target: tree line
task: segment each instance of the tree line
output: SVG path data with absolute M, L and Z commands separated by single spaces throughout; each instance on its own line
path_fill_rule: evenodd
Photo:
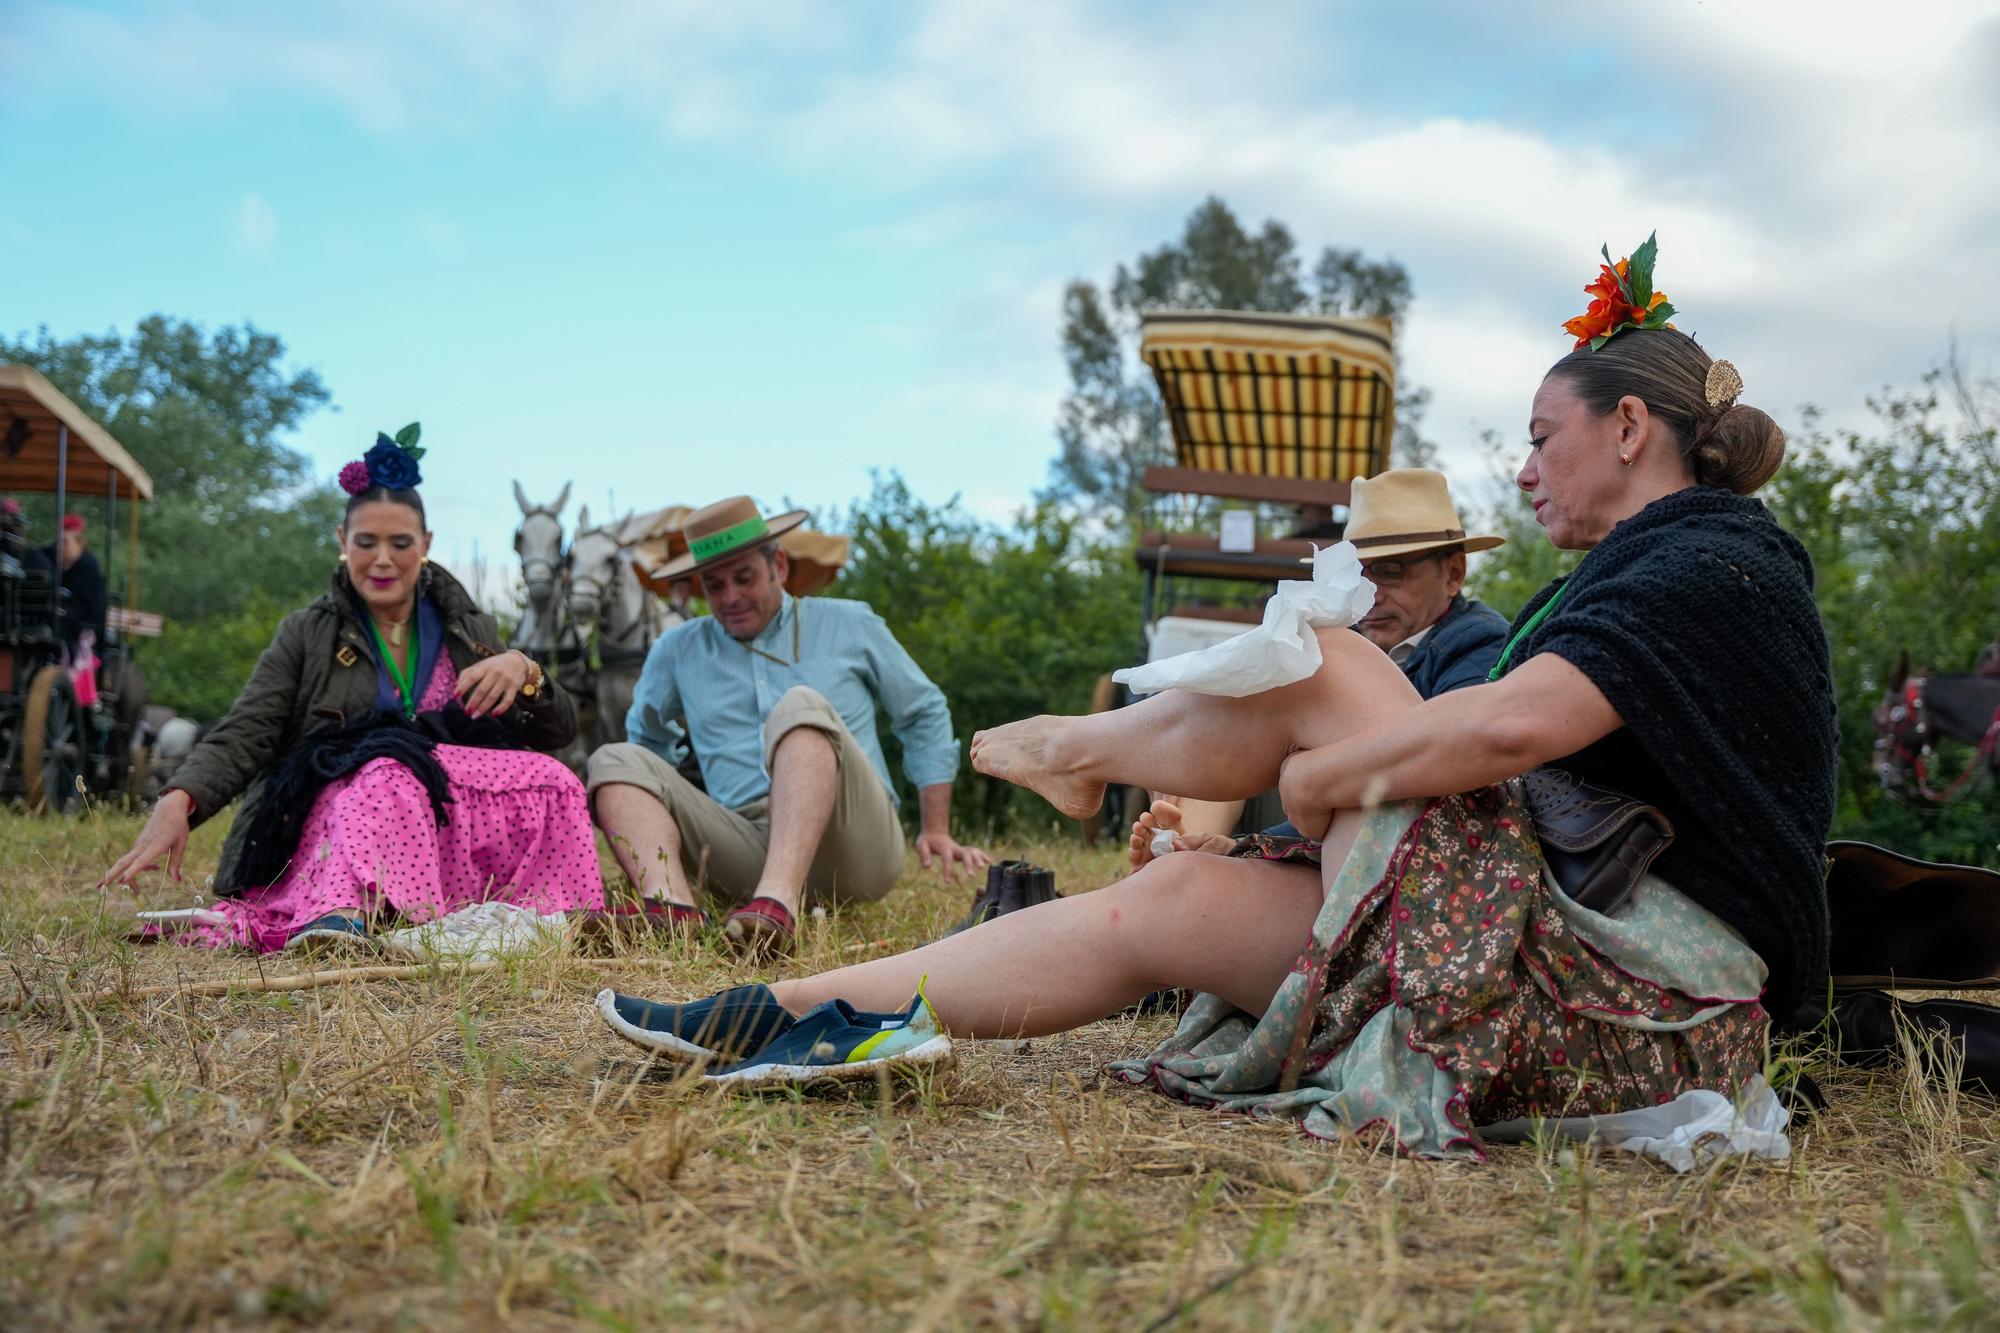
M 1400 317 L 1414 295 L 1408 272 L 1393 259 L 1327 245 L 1308 263 L 1291 231 L 1275 220 L 1250 229 L 1214 197 L 1193 210 L 1179 237 L 1116 268 L 1105 285 L 1078 279 L 1065 292 L 1060 345 L 1069 376 L 1046 485 L 1011 524 L 981 522 L 956 499 L 921 499 L 894 473 L 819 525 L 854 537 L 854 560 L 830 594 L 869 600 L 949 696 L 960 732 L 1030 713 L 1087 709 L 1100 675 L 1140 654 L 1140 583 L 1131 545 L 1149 510 L 1139 479 L 1145 467 L 1172 461 L 1165 416 L 1136 350 L 1139 312 L 1159 306 Z M 318 374 L 290 365 L 282 339 L 248 325 L 211 330 L 156 314 L 125 334 L 0 337 L 0 360 L 31 364 L 120 439 L 155 476 L 156 498 L 146 514 L 140 577 L 145 605 L 168 616 L 168 632 L 138 649 L 156 699 L 199 718 L 221 715 L 281 616 L 325 589 L 341 497 L 289 441 L 300 422 L 332 401 Z M 2000 792 L 1982 778 L 1957 805 L 1928 810 L 1885 800 L 1874 784 L 1870 714 L 1899 651 L 1939 670 L 1964 670 L 2000 629 L 2000 395 L 1948 365 L 1919 384 L 1882 391 L 1864 428 L 1830 429 L 1809 409 L 1791 432 L 1787 462 L 1763 497 L 1814 557 L 1840 705 L 1842 796 L 1835 836 L 1864 837 L 1917 855 L 2000 865 Z M 1550 548 L 1509 479 L 1520 453 L 1490 433 L 1483 439 L 1484 474 L 1453 476 L 1465 516 L 1510 540 L 1473 560 L 1473 592 L 1507 615 L 1574 559 Z M 957 799 L 972 821 L 997 827 L 1054 824 L 1045 804 L 963 770 Z M 1425 390 L 1400 388 L 1394 465 L 1435 465 L 1439 448 L 1422 433 Z M 1221 505 L 1212 501 L 1179 521 L 1213 524 Z

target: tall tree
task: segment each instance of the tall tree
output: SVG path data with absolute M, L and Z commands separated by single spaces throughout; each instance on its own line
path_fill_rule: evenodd
M 1217 309 L 1401 318 L 1412 296 L 1408 273 L 1394 259 L 1371 260 L 1357 250 L 1325 247 L 1307 278 L 1294 236 L 1282 223 L 1270 219 L 1252 234 L 1221 199 L 1211 196 L 1190 214 L 1180 238 L 1115 269 L 1107 290 L 1079 278 L 1065 292 L 1062 346 L 1072 385 L 1061 406 L 1057 429 L 1060 448 L 1043 498 L 1072 503 L 1116 526 L 1138 511 L 1143 495 L 1138 481 L 1145 467 L 1171 462 L 1171 442 L 1158 392 L 1136 354 L 1140 314 L 1152 308 Z M 1419 432 L 1428 391 L 1408 388 L 1399 393 L 1395 461 L 1402 466 L 1429 463 L 1436 453 Z
M 340 516 L 339 496 L 329 484 L 314 480 L 309 460 L 283 440 L 330 398 L 316 372 L 286 367 L 283 340 L 249 325 L 210 330 L 157 314 L 140 321 L 129 336 L 111 333 L 56 340 L 44 326 L 34 337 L 0 338 L 0 360 L 30 364 L 122 442 L 155 479 L 155 498 L 145 515 L 140 588 L 145 605 L 184 625 L 213 616 L 235 615 L 255 603 L 295 604 L 319 590 L 334 562 L 332 531 Z

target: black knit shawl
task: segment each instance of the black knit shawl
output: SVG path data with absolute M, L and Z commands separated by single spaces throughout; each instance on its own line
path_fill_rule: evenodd
M 451 798 L 447 776 L 435 754 L 437 744 L 448 743 L 498 749 L 525 749 L 512 715 L 495 718 L 471 718 L 455 699 L 442 710 L 426 712 L 408 720 L 397 710 L 385 710 L 307 736 L 279 758 L 240 817 L 247 825 L 236 883 L 240 886 L 264 886 L 277 882 L 296 854 L 307 817 L 324 789 L 378 758 L 392 759 L 407 767 L 425 789 L 437 825 L 447 825 Z
M 1564 586 L 1563 599 L 1512 660 L 1551 651 L 1585 672 L 1625 723 L 1619 731 L 1558 763 L 1580 775 L 1655 803 L 1672 819 L 1678 836 L 1654 867 L 1663 878 L 1736 928 L 1770 967 L 1764 1004 L 1780 1027 L 1810 1025 L 1824 1008 L 1830 933 L 1823 855 L 1836 801 L 1836 726 L 1829 649 L 1815 602 L 1810 559 L 1761 502 L 1717 488 L 1693 487 L 1662 498 L 1615 527 L 1572 572 L 1535 595 L 1515 623 L 1518 628 Z

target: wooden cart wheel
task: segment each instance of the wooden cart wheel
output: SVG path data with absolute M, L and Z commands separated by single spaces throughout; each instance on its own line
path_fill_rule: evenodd
M 81 799 L 76 786 L 81 764 L 81 719 L 68 673 L 60 666 L 51 664 L 37 672 L 29 688 L 22 726 L 22 772 L 25 801 L 31 811 L 51 810 L 62 815 L 74 810 Z

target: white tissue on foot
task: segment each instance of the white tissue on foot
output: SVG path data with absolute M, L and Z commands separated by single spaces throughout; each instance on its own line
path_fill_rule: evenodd
M 1174 842 L 1178 834 L 1173 830 L 1162 828 L 1154 831 L 1149 844 L 1150 854 L 1156 858 L 1175 852 Z
M 1178 688 L 1202 694 L 1243 697 L 1309 678 L 1321 665 L 1322 654 L 1314 629 L 1351 626 L 1373 607 L 1376 590 L 1363 576 L 1357 551 L 1351 542 L 1341 541 L 1315 552 L 1310 580 L 1282 580 L 1266 605 L 1261 625 L 1208 648 L 1113 672 L 1113 679 L 1138 694 Z

